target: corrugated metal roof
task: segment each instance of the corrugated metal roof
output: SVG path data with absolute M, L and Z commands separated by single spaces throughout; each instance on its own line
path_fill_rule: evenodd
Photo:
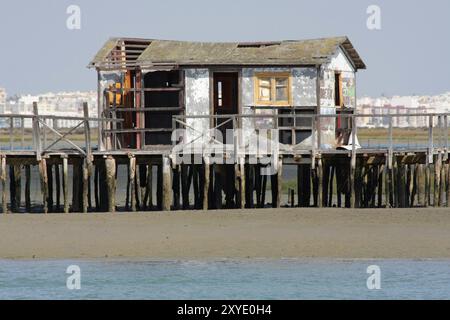
M 185 65 L 316 65 L 328 62 L 338 48 L 342 48 L 357 69 L 365 69 L 366 66 L 347 37 L 335 37 L 309 40 L 290 40 L 275 42 L 230 42 L 226 43 L 177 41 L 167 40 L 152 40 L 148 46 L 137 59 L 135 63 L 141 66 L 164 65 L 171 64 L 180 66 Z M 112 47 L 108 41 L 94 59 L 91 65 L 99 67 L 107 60 L 105 54 Z

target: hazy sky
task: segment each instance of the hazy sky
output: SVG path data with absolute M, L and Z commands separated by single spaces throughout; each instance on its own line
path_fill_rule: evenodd
M 36 0 L 0 0 L 0 87 L 6 87 L 8 94 L 21 93 L 40 93 L 48 91 L 96 89 L 96 72 L 85 67 L 108 37 L 124 36 L 184 40 L 215 41 L 252 41 L 314 38 L 341 35 L 348 35 L 369 69 L 357 73 L 357 95 L 434 94 L 450 91 L 450 0 L 413 1 L 409 0 L 329 0 L 292 1 L 286 0 L 242 0 L 236 1 L 192 0 L 188 1 L 100 0 Z M 69 30 L 66 26 L 66 9 L 71 3 L 81 7 L 81 30 Z M 366 12 L 368 5 L 378 5 L 381 9 L 381 30 L 369 30 L 365 24 L 368 16 Z

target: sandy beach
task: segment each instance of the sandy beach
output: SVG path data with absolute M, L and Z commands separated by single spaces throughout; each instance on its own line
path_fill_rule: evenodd
M 123 258 L 170 259 L 273 258 L 301 258 L 305 257 L 336 258 L 450 258 L 450 209 L 369 209 L 359 210 L 337 209 L 298 209 L 273 209 L 218 211 L 162 212 L 99 214 L 0 215 L 0 259 Z

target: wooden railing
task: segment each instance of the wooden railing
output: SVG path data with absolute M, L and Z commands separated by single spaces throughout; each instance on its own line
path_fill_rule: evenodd
M 90 157 L 93 149 L 92 144 L 90 122 L 102 123 L 107 122 L 121 122 L 121 119 L 96 118 L 89 117 L 88 104 L 83 102 L 83 117 L 69 116 L 39 115 L 38 109 L 38 105 L 35 101 L 33 104 L 33 114 L 0 114 L 0 119 L 5 119 L 9 120 L 9 125 L 6 129 L 9 135 L 9 141 L 5 146 L 0 140 L 0 151 L 18 152 L 34 152 L 38 161 L 44 153 L 68 151 L 78 153 L 83 156 Z M 56 125 L 59 120 L 73 121 L 77 124 L 67 127 L 64 131 Z M 81 145 L 77 144 L 75 140 L 69 137 L 75 134 L 82 134 Z M 31 132 L 25 128 L 25 120 L 29 118 L 32 122 Z M 61 142 L 65 142 L 69 147 L 64 148 L 57 145 Z M 53 141 L 49 142 L 49 138 L 48 132 L 52 133 Z M 20 142 L 19 146 L 13 145 L 18 139 Z M 17 136 L 16 129 L 21 130 Z M 20 126 L 14 126 L 17 121 Z M 31 141 L 27 146 L 26 141 Z M 51 126 L 48 122 L 52 122 Z
M 273 120 L 265 123 L 272 123 L 271 130 L 284 131 L 291 130 L 293 133 L 298 130 L 310 130 L 311 143 L 306 145 L 303 143 L 297 143 L 293 138 L 292 150 L 310 151 L 313 157 L 318 154 L 329 151 L 331 149 L 336 149 L 336 146 L 324 146 L 323 142 L 324 134 L 321 129 L 321 123 L 331 119 L 335 120 L 340 119 L 340 122 L 346 122 L 349 135 L 346 140 L 353 141 L 357 141 L 358 129 L 357 120 L 361 118 L 383 118 L 383 123 L 387 123 L 387 134 L 383 137 L 386 141 L 386 148 L 380 148 L 363 146 L 362 150 L 379 149 L 384 149 L 392 161 L 392 154 L 397 151 L 401 151 L 404 149 L 395 143 L 394 126 L 394 119 L 399 118 L 403 118 L 422 117 L 426 119 L 425 124 L 419 127 L 409 128 L 411 130 L 426 130 L 427 138 L 425 150 L 427 153 L 429 162 L 433 162 L 433 155 L 437 152 L 443 153 L 446 160 L 448 155 L 449 145 L 448 118 L 450 113 L 393 114 L 379 115 L 364 115 L 343 113 L 341 114 L 275 114 L 271 115 L 261 114 L 235 115 L 181 115 L 173 116 L 172 130 L 179 129 L 188 129 L 195 133 L 195 137 L 192 141 L 184 140 L 183 144 L 191 144 L 199 140 L 205 139 L 210 139 L 209 134 L 212 129 L 219 129 L 226 123 L 232 124 L 231 130 L 240 129 L 245 129 L 243 123 L 245 119 L 258 120 Z M 227 141 L 226 144 L 234 144 L 234 150 L 241 150 L 243 147 L 243 136 L 238 134 L 233 141 Z M 205 118 L 209 126 L 205 126 L 200 129 L 196 126 L 192 126 L 192 120 L 200 121 Z M 297 125 L 297 119 L 308 119 L 308 121 L 311 125 L 307 128 Z M 351 150 L 346 151 L 352 154 L 352 159 L 355 159 L 356 150 L 360 148 L 354 143 L 351 143 Z M 292 125 L 280 124 L 283 119 L 288 119 L 292 120 Z M 215 139 L 209 140 L 214 143 L 224 143 Z M 259 128 L 257 127 L 251 128 L 251 130 Z M 174 145 L 180 142 L 174 141 Z M 253 121 L 254 124 L 258 121 Z

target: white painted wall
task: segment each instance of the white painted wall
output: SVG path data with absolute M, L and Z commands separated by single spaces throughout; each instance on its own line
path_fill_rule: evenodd
M 209 70 L 205 68 L 203 69 L 185 69 L 185 101 L 186 115 L 210 115 L 210 93 Z M 203 132 L 207 128 L 209 128 L 209 119 L 187 119 L 187 124 L 192 128 L 187 130 L 187 142 L 200 136 L 199 132 Z

